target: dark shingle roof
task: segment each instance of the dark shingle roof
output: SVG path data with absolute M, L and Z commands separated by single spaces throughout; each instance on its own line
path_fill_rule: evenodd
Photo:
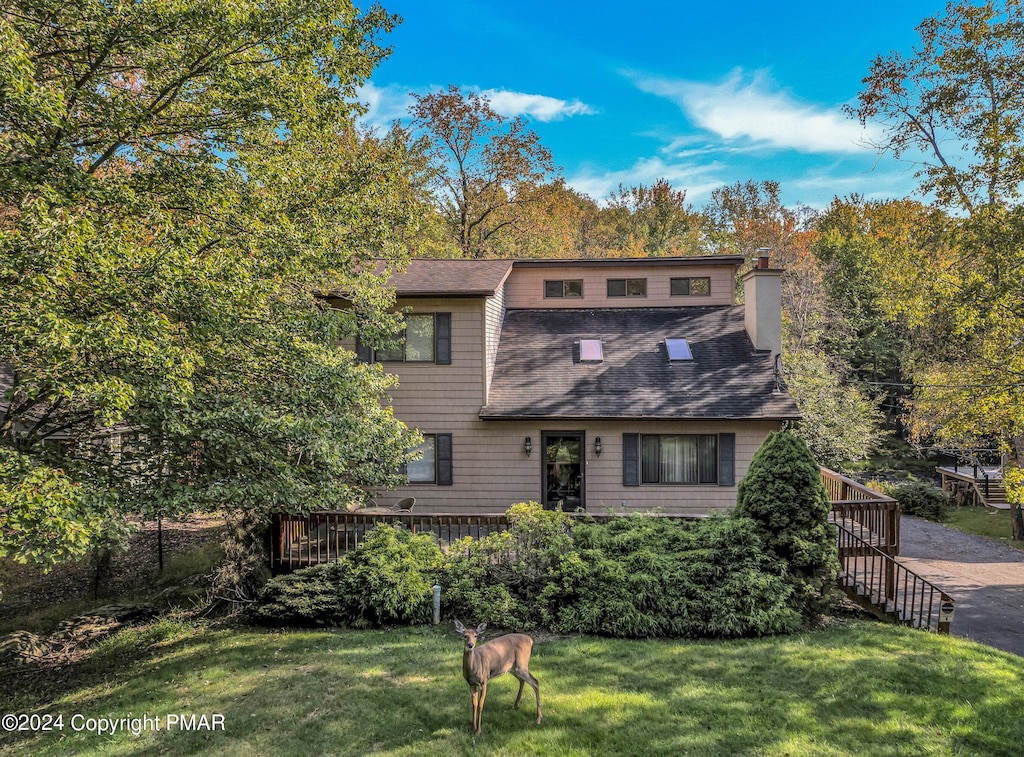
M 503 325 L 488 405 L 480 411 L 483 419 L 520 418 L 795 419 L 801 417 L 793 398 L 784 390 L 777 394 L 773 359 L 768 353 L 755 352 L 745 331 L 743 307 L 571 310 L 509 310 Z M 599 363 L 575 363 L 574 343 L 581 338 L 602 338 L 605 358 Z M 664 338 L 687 338 L 692 348 L 693 360 L 669 364 Z
M 512 260 L 461 260 L 439 259 L 412 259 L 406 271 L 393 274 L 389 282 L 396 290 L 398 296 L 489 296 L 494 294 L 507 277 L 512 267 Z

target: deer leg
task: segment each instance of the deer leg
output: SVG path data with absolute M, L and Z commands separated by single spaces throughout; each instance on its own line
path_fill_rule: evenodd
M 525 683 L 523 679 L 519 677 L 519 689 L 514 704 L 514 709 L 519 709 L 520 700 L 523 692 Z
M 527 683 L 529 683 L 535 692 L 536 704 L 537 724 L 541 724 L 542 717 L 539 687 L 539 683 L 535 677 L 527 671 L 525 673 Z M 522 690 L 522 684 L 521 682 L 520 693 Z
M 481 733 L 482 727 L 482 714 L 486 693 L 487 683 L 486 681 L 480 686 L 475 715 L 475 733 Z
M 478 733 L 478 713 L 479 691 L 478 687 L 471 687 L 472 724 L 471 729 L 473 733 Z

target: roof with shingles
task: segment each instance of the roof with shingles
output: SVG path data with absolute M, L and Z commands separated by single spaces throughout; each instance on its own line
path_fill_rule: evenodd
M 742 306 L 572 310 L 509 310 L 503 324 L 488 405 L 479 412 L 482 419 L 544 418 L 715 419 L 798 419 L 801 413 L 784 386 L 778 394 L 773 356 L 755 351 L 745 329 Z M 578 339 L 599 337 L 604 344 L 602 363 L 578 363 Z M 664 342 L 665 338 L 687 338 L 692 349 L 693 361 L 669 362 Z
M 393 273 L 389 282 L 396 290 L 397 296 L 446 296 L 493 296 L 508 276 L 513 266 L 512 260 L 464 260 L 442 259 L 412 259 L 405 271 Z

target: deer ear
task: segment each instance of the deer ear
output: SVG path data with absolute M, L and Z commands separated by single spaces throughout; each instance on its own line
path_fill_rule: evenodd
M 486 629 L 487 625 L 486 621 L 482 623 L 477 627 L 476 632 L 478 635 L 482 633 Z
M 466 631 L 463 625 L 459 620 L 455 620 L 454 623 L 455 630 L 458 634 L 462 634 Z

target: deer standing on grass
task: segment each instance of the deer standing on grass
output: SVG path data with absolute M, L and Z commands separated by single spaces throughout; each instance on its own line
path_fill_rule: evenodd
M 458 619 L 454 623 L 456 632 L 461 635 L 465 643 L 463 658 L 463 674 L 471 690 L 473 716 L 472 727 L 474 735 L 481 733 L 481 716 L 489 680 L 509 672 L 520 681 L 519 690 L 513 708 L 518 709 L 525 682 L 535 690 L 537 710 L 537 724 L 541 723 L 542 716 L 538 680 L 527 670 L 534 640 L 530 636 L 523 634 L 509 634 L 498 637 L 484 644 L 477 645 L 478 636 L 486 629 L 486 623 L 480 624 L 475 631 L 466 629 Z

